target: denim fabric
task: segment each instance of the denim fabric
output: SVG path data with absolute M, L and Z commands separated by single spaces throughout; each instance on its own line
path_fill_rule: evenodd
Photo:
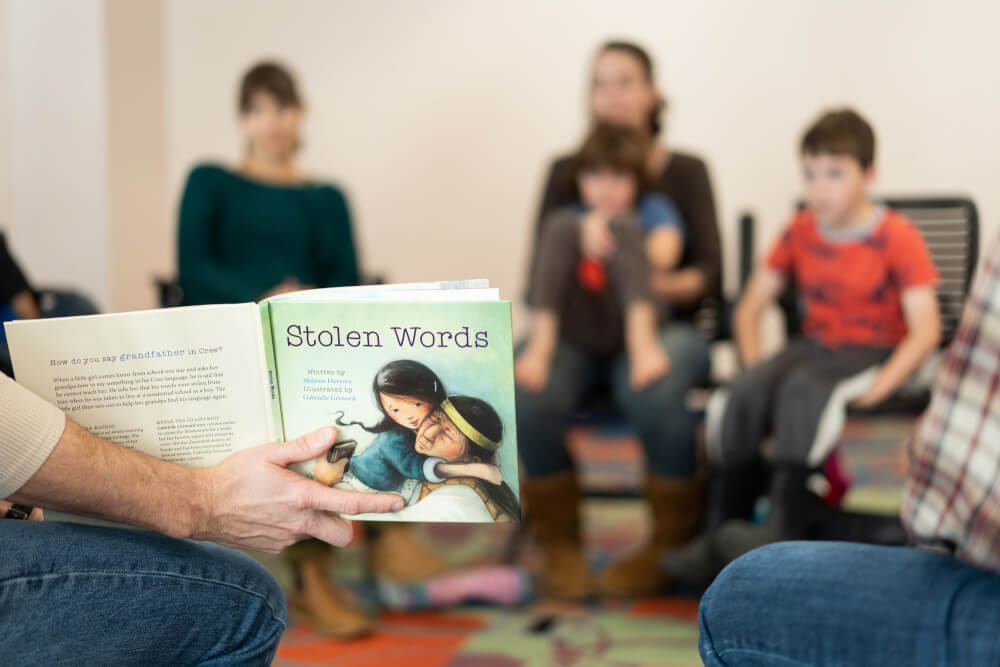
M 783 542 L 757 549 L 732 562 L 718 577 L 702 599 L 699 611 L 701 629 L 700 654 L 708 667 L 755 665 L 936 666 L 950 665 L 963 666 L 1000 664 L 1000 574 L 979 569 L 944 553 L 906 547 L 889 547 L 838 542 Z
M 637 430 L 652 472 L 669 477 L 691 477 L 695 469 L 695 432 L 698 416 L 687 407 L 687 393 L 708 375 L 710 364 L 707 339 L 694 327 L 686 323 L 671 323 L 661 330 L 660 339 L 672 363 L 668 374 L 642 391 L 634 392 L 629 386 L 629 363 L 623 352 L 610 361 L 603 361 L 564 341 L 560 341 L 554 356 L 547 386 L 539 393 L 531 393 L 518 388 L 516 392 L 517 423 L 519 451 L 529 477 L 556 474 L 570 469 L 572 464 L 566 448 L 565 435 L 571 420 L 582 398 L 598 384 L 608 382 L 617 405 L 623 412 L 629 424 Z
M 0 520 L 0 663 L 7 667 L 46 665 L 202 665 L 221 666 L 270 664 L 285 626 L 285 598 L 276 581 L 260 564 L 242 553 L 207 543 L 172 539 L 156 533 L 66 523 Z

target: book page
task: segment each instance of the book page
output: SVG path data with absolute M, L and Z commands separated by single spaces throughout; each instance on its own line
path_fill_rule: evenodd
M 368 520 L 491 522 L 519 520 L 517 461 L 510 304 L 479 288 L 460 292 L 477 293 L 486 301 L 440 300 L 449 291 L 394 293 L 391 301 L 350 299 L 336 303 L 277 300 L 269 302 L 275 369 L 286 433 L 303 432 L 331 423 L 338 427 L 338 439 L 351 454 L 335 454 L 298 466 L 298 471 L 337 487 L 358 491 L 399 493 L 408 505 L 401 513 L 358 517 Z M 429 436 L 441 429 L 455 435 L 456 447 L 422 453 L 419 435 Z M 489 481 L 440 465 L 478 463 L 493 465 L 501 479 Z M 462 414 L 443 419 L 445 398 Z M 396 395 L 388 397 L 379 389 L 389 386 Z M 467 446 L 474 439 L 480 447 Z
M 264 375 L 260 315 L 255 303 L 180 308 L 79 317 L 16 321 L 5 324 L 17 381 L 54 404 L 88 430 L 108 440 L 170 462 L 199 467 L 214 465 L 235 450 L 272 441 L 273 431 Z
M 366 298 L 384 298 L 395 293 L 395 298 L 401 300 L 411 300 L 416 292 L 447 291 L 456 294 L 461 291 L 490 289 L 488 279 L 469 279 L 462 280 L 349 286 L 345 287 L 319 288 L 282 294 L 268 298 L 264 302 L 289 301 L 314 301 L 333 302 L 347 299 Z M 498 295 L 491 298 L 499 299 Z

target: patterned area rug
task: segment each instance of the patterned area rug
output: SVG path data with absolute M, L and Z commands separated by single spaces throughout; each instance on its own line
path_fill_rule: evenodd
M 468 606 L 444 610 L 404 611 L 377 611 L 380 588 L 365 580 L 366 548 L 360 543 L 340 551 L 331 575 L 355 590 L 376 618 L 375 633 L 358 641 L 335 641 L 322 638 L 310 626 L 292 625 L 283 636 L 274 665 L 285 667 L 312 665 L 438 667 L 589 667 L 596 666 L 633 667 L 701 664 L 697 651 L 697 599 L 678 597 L 632 603 L 553 608 L 530 602 L 511 608 Z M 642 456 L 637 441 L 628 433 L 609 428 L 585 428 L 571 432 L 571 448 L 580 465 L 586 487 L 603 493 L 633 495 L 633 499 L 591 498 L 584 503 L 588 557 L 595 570 L 602 568 L 609 560 L 641 543 L 649 531 L 649 518 L 642 503 L 634 499 L 642 476 Z M 845 503 L 849 508 L 892 513 L 898 507 L 903 469 L 902 444 L 913 425 L 910 419 L 882 419 L 848 422 L 841 449 L 844 466 L 854 481 Z M 517 534 L 508 526 L 473 527 L 441 524 L 415 527 L 419 537 L 456 565 L 486 565 L 499 563 L 505 553 L 513 550 L 518 570 L 530 574 L 537 569 L 537 556 L 530 544 L 517 547 Z M 290 571 L 280 558 L 260 557 L 285 587 L 291 585 Z M 382 600 L 401 603 L 391 586 L 381 586 Z

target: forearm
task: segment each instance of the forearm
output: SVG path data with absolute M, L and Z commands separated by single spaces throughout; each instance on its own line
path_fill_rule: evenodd
M 761 353 L 760 315 L 759 310 L 742 306 L 738 306 L 733 316 L 733 334 L 741 362 L 746 367 L 751 366 L 759 360 Z
M 654 230 L 647 235 L 645 243 L 645 251 L 650 268 L 655 271 L 669 272 L 676 269 L 682 256 L 683 248 L 683 237 L 678 229 L 670 227 L 662 227 Z
M 706 281 L 704 273 L 699 267 L 688 267 L 675 271 L 654 270 L 652 276 L 653 293 L 662 300 L 681 305 L 688 305 L 696 302 L 705 294 Z
M 634 301 L 626 306 L 625 319 L 625 337 L 626 349 L 631 350 L 642 349 L 646 345 L 657 338 L 657 319 L 655 310 L 650 302 L 640 301 Z
M 557 313 L 553 310 L 545 308 L 535 310 L 528 344 L 545 349 L 554 348 L 559 339 L 559 319 Z
M 164 462 L 106 441 L 90 433 L 68 418 L 65 430 L 54 450 L 34 476 L 10 498 L 16 502 L 153 529 L 175 537 L 186 537 L 191 535 L 204 509 L 203 473 L 198 470 Z
M 441 478 L 470 477 L 486 480 L 494 484 L 500 484 L 502 481 L 502 476 L 497 467 L 486 463 L 438 463 L 436 466 L 436 472 Z
M 913 330 L 900 342 L 884 365 L 880 369 L 867 393 L 875 402 L 885 399 L 899 389 L 920 366 L 937 346 L 938 342 L 938 336 L 935 331 Z

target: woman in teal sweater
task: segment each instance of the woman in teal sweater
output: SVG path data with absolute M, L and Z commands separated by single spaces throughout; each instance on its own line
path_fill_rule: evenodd
M 291 76 L 281 67 L 265 62 L 251 69 L 244 78 L 239 97 L 240 124 L 246 139 L 246 157 L 235 170 L 206 164 L 193 169 L 188 178 L 180 209 L 178 262 L 185 304 L 231 303 L 257 300 L 265 296 L 310 287 L 326 287 L 358 284 L 358 266 L 346 197 L 334 186 L 306 179 L 295 163 L 302 117 L 302 104 Z
M 291 75 L 278 64 L 260 63 L 248 71 L 242 82 L 238 98 L 239 120 L 246 142 L 246 155 L 236 169 L 205 165 L 194 168 L 188 178 L 180 209 L 178 261 L 180 281 L 186 304 L 247 302 L 298 289 L 358 284 L 358 267 L 348 208 L 344 195 L 334 186 L 310 180 L 299 171 L 295 158 L 300 142 L 302 103 Z M 332 636 L 354 636 L 369 628 L 367 616 L 327 579 L 331 547 L 314 539 L 294 546 L 284 552 L 299 585 L 295 596 L 312 625 Z

